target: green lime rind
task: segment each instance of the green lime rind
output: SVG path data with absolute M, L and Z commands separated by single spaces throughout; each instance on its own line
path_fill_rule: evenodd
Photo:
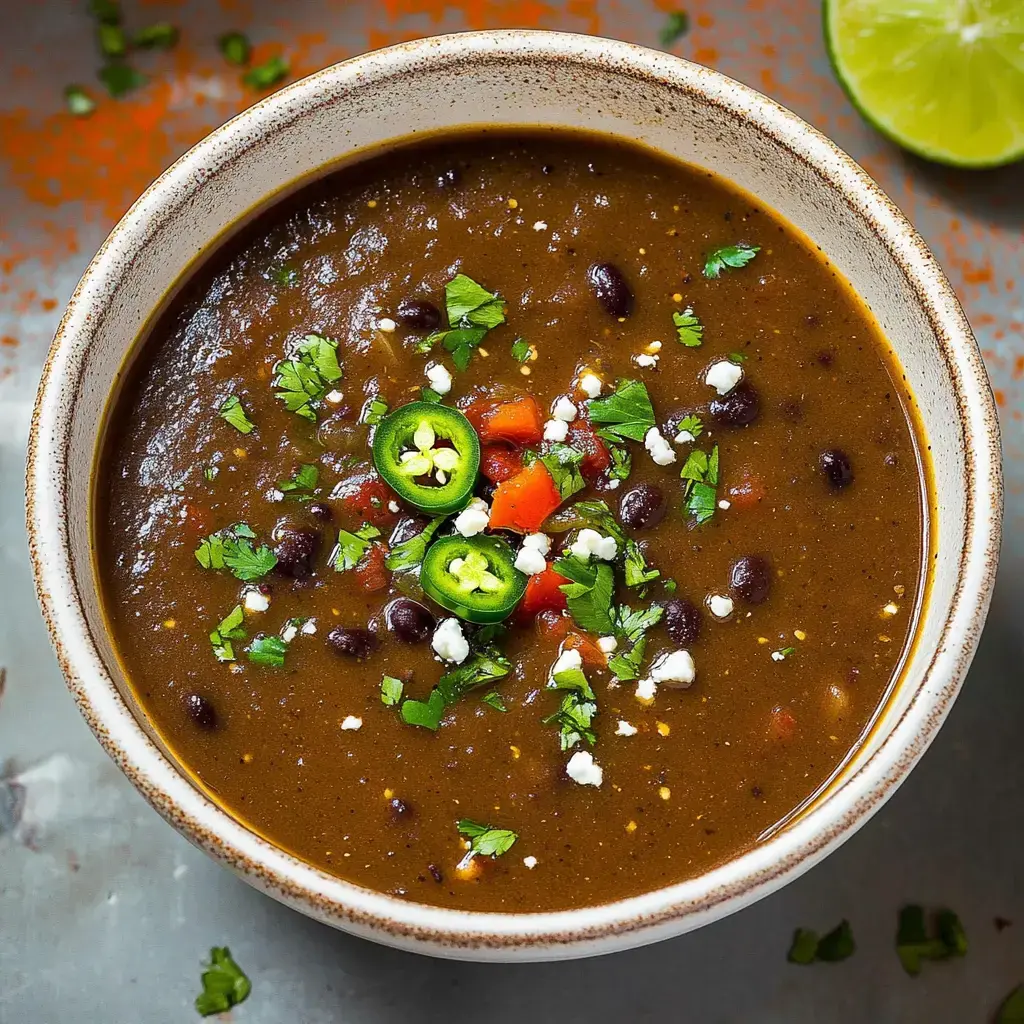
M 997 167 L 1024 159 L 1024 0 L 870 0 L 823 0 L 823 18 L 826 47 L 837 78 L 858 111 L 874 127 L 897 144 L 924 159 L 956 167 L 977 169 Z

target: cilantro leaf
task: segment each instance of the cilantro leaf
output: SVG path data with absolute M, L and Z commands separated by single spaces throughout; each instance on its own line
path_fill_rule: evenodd
M 672 317 L 676 330 L 679 342 L 686 347 L 693 348 L 700 347 L 702 343 L 704 327 L 694 313 L 691 307 L 687 307 L 683 312 L 674 311 Z
M 594 399 L 589 402 L 589 417 L 592 422 L 606 425 L 597 431 L 598 435 L 607 440 L 616 441 L 627 439 L 643 441 L 647 432 L 655 425 L 655 418 L 649 395 L 645 383 L 636 380 L 622 379 L 617 382 L 615 392 L 607 397 Z
M 276 397 L 282 401 L 288 410 L 314 423 L 317 421 L 317 408 L 334 383 L 341 379 L 342 375 L 337 356 L 338 341 L 311 333 L 296 346 L 292 356 L 277 363 L 274 370 L 273 386 L 278 389 Z
M 209 637 L 215 656 L 219 662 L 230 662 L 235 660 L 235 655 L 232 640 L 244 640 L 247 634 L 243 627 L 244 617 L 243 607 L 239 604 L 221 620 L 211 633 Z
M 339 528 L 337 544 L 330 559 L 336 572 L 344 572 L 355 567 L 363 557 L 371 546 L 373 540 L 381 536 L 380 530 L 369 523 L 365 523 L 354 533 Z
M 434 535 L 447 517 L 443 515 L 433 518 L 420 533 L 392 547 L 385 560 L 385 567 L 394 572 L 416 569 L 421 565 L 428 546 Z
M 80 86 L 72 84 L 67 86 L 64 91 L 64 97 L 67 110 L 73 115 L 79 117 L 86 117 L 96 109 L 96 102 L 85 89 Z
M 176 26 L 168 22 L 158 22 L 136 31 L 131 39 L 135 46 L 145 49 L 172 49 L 176 44 L 179 37 L 179 31 Z
M 726 269 L 738 269 L 747 265 L 756 255 L 761 248 L 743 243 L 739 244 L 720 247 L 715 249 L 707 256 L 703 272 L 705 277 L 711 279 L 717 279 L 722 271 Z
M 430 387 L 423 387 L 421 390 L 421 400 L 433 404 L 440 404 L 442 401 L 442 396 L 434 389 Z
M 598 709 L 594 692 L 581 668 L 575 667 L 555 673 L 551 685 L 558 689 L 568 691 L 562 699 L 558 711 L 543 719 L 544 724 L 558 724 L 560 731 L 560 747 L 563 752 L 569 750 L 580 743 L 595 744 L 596 736 L 591 726 Z
M 389 410 L 387 402 L 382 399 L 377 395 L 367 400 L 361 412 L 359 422 L 371 426 L 375 426 L 379 424 L 383 418 L 387 415 Z
M 956 914 L 949 910 L 940 910 L 935 917 L 935 928 L 933 934 L 929 935 L 926 926 L 924 910 L 920 905 L 907 905 L 900 910 L 896 942 L 897 953 L 904 970 L 913 977 L 920 973 L 922 960 L 942 960 L 954 956 L 964 956 L 967 950 L 967 939 L 962 925 Z
M 285 655 L 288 649 L 287 643 L 280 637 L 273 635 L 258 635 L 246 650 L 250 662 L 257 664 L 275 667 L 282 667 L 285 662 Z
M 1011 992 L 1002 1003 L 995 1019 L 995 1024 L 1024 1024 L 1024 985 L 1020 985 Z
M 491 691 L 482 697 L 481 701 L 496 710 L 503 713 L 507 713 L 508 709 L 503 700 L 502 696 L 496 691 Z
M 395 677 L 384 675 L 382 679 L 380 691 L 382 703 L 386 706 L 396 706 L 401 699 L 404 687 L 403 682 Z
M 612 461 L 612 465 L 609 470 L 609 476 L 611 479 L 628 480 L 631 470 L 631 454 L 626 448 L 615 445 L 611 445 L 609 448 Z
M 484 649 L 443 675 L 431 692 L 426 702 L 407 698 L 401 705 L 401 716 L 407 724 L 423 727 L 435 731 L 439 728 L 445 709 L 459 700 L 469 691 L 506 675 L 511 671 L 511 662 L 494 649 Z
M 140 87 L 148 82 L 148 77 L 130 65 L 118 62 L 111 62 L 103 66 L 97 73 L 97 76 L 105 87 L 112 98 L 119 98 Z
M 292 266 L 286 264 L 278 266 L 274 266 L 269 269 L 267 275 L 276 285 L 286 288 L 293 287 L 299 281 L 299 272 Z
M 524 363 L 530 358 L 531 350 L 531 345 L 522 338 L 517 338 L 513 343 L 511 349 L 511 354 L 513 359 L 520 364 Z
M 497 857 L 502 855 L 510 849 L 518 839 L 517 834 L 511 830 L 494 828 L 493 826 L 480 824 L 469 819 L 460 819 L 457 823 L 457 828 L 460 833 L 470 840 L 469 856 L 488 856 Z
M 474 349 L 478 347 L 487 333 L 487 328 L 481 327 L 454 328 L 441 334 L 442 346 L 451 353 L 453 362 L 459 370 L 464 371 L 468 368 Z
M 446 303 L 448 319 L 451 326 L 465 326 L 482 328 L 489 330 L 505 322 L 503 300 L 496 294 L 488 291 L 475 281 L 466 275 L 459 273 L 445 285 Z
M 553 442 L 546 453 L 539 458 L 548 470 L 563 501 L 586 487 L 580 468 L 585 454 L 573 447 L 560 442 Z
M 728 354 L 728 360 L 736 364 L 741 364 L 748 360 L 749 356 L 742 352 L 736 351 Z
M 622 605 L 616 610 L 614 634 L 634 644 L 651 628 L 661 621 L 664 613 L 662 606 L 656 604 L 644 609 L 633 612 L 628 605 Z
M 844 919 L 836 928 L 821 938 L 815 932 L 800 928 L 796 929 L 787 958 L 790 962 L 803 965 L 808 965 L 816 961 L 827 962 L 838 962 L 846 959 L 854 953 L 856 947 L 851 928 L 848 921 Z
M 687 33 L 689 29 L 689 15 L 684 11 L 678 9 L 668 13 L 664 26 L 659 32 L 659 40 L 662 46 L 670 47 Z
M 218 570 L 228 568 L 236 578 L 248 582 L 259 578 L 270 572 L 278 562 L 272 550 L 264 544 L 256 548 L 249 542 L 256 536 L 247 524 L 239 523 L 211 535 L 203 540 L 195 552 L 196 559 L 204 569 Z
M 274 55 L 263 63 L 250 68 L 242 77 L 243 83 L 256 91 L 267 89 L 282 81 L 289 73 L 290 69 L 289 62 L 282 55 Z
M 630 651 L 617 653 L 608 661 L 608 668 L 619 681 L 628 681 L 638 679 L 646 645 L 646 637 L 641 635 L 636 641 Z
M 694 414 L 690 414 L 682 418 L 678 423 L 676 427 L 678 441 L 678 434 L 689 434 L 691 440 L 695 441 L 700 436 L 703 431 L 703 423 L 700 417 Z
M 401 704 L 400 713 L 403 720 L 406 724 L 422 727 L 435 731 L 439 728 L 440 723 L 447 706 L 441 693 L 435 688 L 431 692 L 426 702 L 413 699 L 407 699 Z
M 640 544 L 634 538 L 627 538 L 624 547 L 625 554 L 624 565 L 625 582 L 628 587 L 634 587 L 641 586 L 656 579 L 661 575 L 659 570 L 654 568 L 648 568 L 645 554 Z
M 808 965 L 814 962 L 817 953 L 819 938 L 817 933 L 808 929 L 798 928 L 794 932 L 793 939 L 787 957 L 788 962 L 803 965 Z
M 248 63 L 251 52 L 251 44 L 245 35 L 237 31 L 226 33 L 218 38 L 218 47 L 222 54 L 229 63 L 242 67 Z
M 687 512 L 693 516 L 698 525 L 705 523 L 714 516 L 717 506 L 717 487 L 719 479 L 719 450 L 716 444 L 710 455 L 700 450 L 691 451 L 680 472 L 681 478 L 686 481 L 684 485 L 685 507 Z
M 256 425 L 250 420 L 239 398 L 235 395 L 230 395 L 218 409 L 218 415 L 243 434 L 250 434 Z
M 611 608 L 614 589 L 614 574 L 611 566 L 604 562 L 585 561 L 574 555 L 558 559 L 554 564 L 554 570 L 569 579 L 570 583 L 560 585 L 559 589 L 566 594 L 568 610 L 579 626 L 585 630 L 607 636 L 612 630 Z
M 295 497 L 310 496 L 315 492 L 319 479 L 319 468 L 314 464 L 301 464 L 299 468 L 290 479 L 277 482 L 277 487 L 281 492 Z
M 226 1011 L 246 1000 L 251 991 L 251 984 L 248 978 L 233 959 L 227 947 L 215 947 L 210 950 L 210 962 L 206 965 L 201 977 L 203 990 L 195 1001 L 195 1007 L 200 1016 L 209 1016 Z

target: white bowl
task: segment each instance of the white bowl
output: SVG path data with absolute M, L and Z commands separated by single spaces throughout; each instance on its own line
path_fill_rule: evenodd
M 826 138 L 771 100 L 709 69 L 625 43 L 569 34 L 501 30 L 430 38 L 359 56 L 287 87 L 213 132 L 158 178 L 118 224 L 88 268 L 63 317 L 43 374 L 33 421 L 28 468 L 28 522 L 39 600 L 69 687 L 100 742 L 152 805 L 183 834 L 263 891 L 319 920 L 388 945 L 445 956 L 497 960 L 563 959 L 626 948 L 694 929 L 761 898 L 802 873 L 851 835 L 895 790 L 934 737 L 959 690 L 982 630 L 996 569 L 1002 502 L 997 416 L 982 359 L 953 291 L 921 239 L 873 181 Z M 931 582 L 905 672 L 869 736 L 844 770 L 806 812 L 748 853 L 698 878 L 610 904 L 554 913 L 509 915 L 455 911 L 416 904 L 358 887 L 311 867 L 250 832 L 192 785 L 163 750 L 125 684 L 102 623 L 87 512 L 98 436 L 109 395 L 138 336 L 182 274 L 227 231 L 266 201 L 340 160 L 391 141 L 470 125 L 548 125 L 586 128 L 630 139 L 723 174 L 771 205 L 819 244 L 868 303 L 888 336 L 917 399 L 934 466 L 935 510 L 931 524 Z

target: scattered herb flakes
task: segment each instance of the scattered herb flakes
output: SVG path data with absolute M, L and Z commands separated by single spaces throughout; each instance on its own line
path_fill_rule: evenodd
M 713 517 L 717 508 L 717 489 L 719 478 L 719 450 L 716 444 L 710 455 L 698 449 L 691 451 L 679 474 L 684 481 L 685 509 L 695 520 L 698 525 L 705 523 Z
M 677 582 L 673 579 L 667 579 L 662 581 L 662 585 L 666 591 L 670 594 L 676 593 L 678 586 Z
M 610 445 L 609 449 L 612 461 L 612 464 L 609 470 L 609 476 L 611 479 L 628 480 L 632 466 L 630 453 L 626 448 L 615 445 Z
M 655 424 L 654 412 L 646 386 L 643 382 L 627 379 L 617 381 L 615 393 L 606 397 L 594 399 L 589 402 L 589 417 L 592 422 L 604 425 L 596 432 L 604 439 L 614 441 L 629 439 L 642 442 L 646 434 Z
M 247 649 L 247 655 L 250 662 L 256 664 L 274 667 L 283 667 L 288 645 L 281 637 L 273 635 L 258 635 Z
M 251 53 L 251 45 L 247 37 L 239 32 L 230 32 L 218 37 L 218 47 L 223 56 L 229 63 L 239 66 L 244 66 L 248 64 Z
M 248 434 L 255 430 L 255 425 L 249 418 L 238 396 L 230 395 L 218 409 L 218 415 L 241 433 Z
M 203 476 L 206 481 L 211 481 L 215 479 L 219 471 L 217 465 L 208 464 L 203 467 Z
M 571 583 L 563 584 L 558 588 L 566 595 L 568 610 L 578 625 L 585 630 L 607 636 L 612 630 L 611 608 L 614 589 L 614 574 L 611 566 L 605 562 L 585 561 L 574 555 L 570 555 L 557 560 L 554 564 L 554 570 L 569 579 Z
M 1000 1007 L 995 1018 L 995 1024 L 1024 1024 L 1024 985 L 1020 985 L 1007 996 Z
M 659 40 L 662 46 L 670 47 L 687 33 L 689 29 L 689 16 L 685 11 L 675 10 L 668 13 L 665 23 L 659 32 Z
M 342 375 L 337 356 L 338 341 L 315 334 L 310 334 L 296 346 L 293 356 L 277 363 L 274 369 L 275 375 L 273 386 L 278 389 L 276 397 L 283 401 L 287 409 L 314 423 L 317 421 L 317 408 L 334 383 L 341 379 Z
M 418 534 L 392 547 L 385 561 L 386 568 L 394 572 L 398 572 L 418 569 L 422 562 L 428 546 L 434 535 L 447 517 L 441 516 L 435 518 Z
M 480 824 L 469 819 L 460 819 L 457 823 L 457 830 L 470 841 L 469 856 L 488 856 L 497 857 L 502 855 L 508 851 L 518 839 L 517 834 L 511 830 L 495 828 L 493 826 Z
M 380 691 L 381 701 L 385 706 L 394 706 L 398 705 L 401 699 L 404 687 L 403 682 L 399 679 L 385 675 L 382 679 Z
M 119 58 L 125 56 L 128 48 L 127 39 L 123 30 L 119 24 L 101 22 L 97 29 L 97 37 L 101 52 L 108 58 Z
M 789 962 L 802 965 L 810 965 L 816 958 L 819 939 L 817 933 L 807 929 L 797 928 L 794 933 L 792 943 L 786 958 Z
M 239 523 L 206 537 L 195 551 L 195 556 L 202 568 L 217 570 L 228 568 L 236 578 L 248 582 L 259 578 L 270 572 L 278 562 L 272 550 L 264 544 L 256 548 L 251 542 L 256 536 L 247 524 Z
M 672 317 L 676 330 L 679 342 L 689 348 L 700 347 L 702 343 L 704 327 L 693 312 L 692 308 L 688 307 L 683 312 L 673 312 Z
M 400 713 L 403 720 L 406 724 L 422 727 L 434 731 L 438 729 L 446 707 L 445 700 L 438 690 L 434 688 L 426 702 L 413 699 L 407 699 L 401 704 Z
M 200 1016 L 209 1016 L 227 1011 L 246 1000 L 251 991 L 251 982 L 233 959 L 227 947 L 215 947 L 210 950 L 210 961 L 206 966 L 201 977 L 203 989 L 195 1001 L 195 1007 Z
M 728 360 L 738 365 L 742 364 L 744 362 L 749 358 L 745 353 L 739 352 L 732 352 L 727 355 Z
M 547 468 L 563 501 L 585 488 L 586 484 L 580 469 L 585 454 L 573 447 L 560 442 L 553 442 L 546 453 L 538 459 Z
M 244 612 L 240 603 L 220 621 L 209 637 L 215 656 L 219 662 L 231 662 L 235 660 L 235 656 L 232 641 L 245 639 L 247 634 L 243 627 L 244 619 Z
M 896 942 L 897 953 L 904 970 L 913 977 L 920 973 L 922 960 L 941 960 L 956 956 L 965 956 L 967 949 L 967 939 L 962 925 L 956 914 L 947 909 L 940 910 L 935 916 L 933 935 L 928 934 L 923 907 L 916 905 L 907 905 L 900 910 Z
M 300 276 L 298 270 L 287 264 L 271 267 L 267 272 L 267 277 L 276 285 L 283 288 L 287 288 L 294 287 L 298 282 Z
M 308 500 L 316 490 L 319 480 L 319 467 L 314 464 L 301 464 L 299 468 L 290 479 L 278 481 L 277 488 L 287 496 Z
M 360 423 L 371 426 L 377 426 L 388 413 L 389 409 L 387 402 L 382 399 L 378 396 L 374 396 L 365 403 L 360 415 Z
M 107 64 L 98 71 L 97 76 L 111 97 L 120 98 L 145 84 L 148 80 L 147 76 L 127 64 L 116 62 L 112 62 Z
M 252 67 L 243 74 L 242 79 L 243 83 L 255 91 L 266 90 L 277 84 L 289 75 L 290 68 L 288 60 L 280 55 L 275 55 L 261 64 Z
M 381 536 L 380 530 L 371 524 L 365 523 L 354 533 L 339 528 L 337 544 L 331 557 L 331 562 L 336 572 L 343 572 L 351 569 L 356 566 L 371 546 L 373 540 Z
M 530 358 L 531 350 L 531 345 L 522 338 L 517 338 L 513 343 L 511 349 L 511 354 L 513 359 L 520 364 L 524 363 Z
M 120 5 L 114 0 L 90 0 L 90 12 L 101 24 L 114 25 L 120 24 L 121 18 L 121 14 Z
M 441 394 L 431 387 L 423 387 L 421 390 L 421 400 L 433 404 L 439 404 L 442 402 L 442 398 Z
M 449 322 L 452 327 L 463 326 L 483 328 L 489 330 L 505 323 L 504 302 L 497 294 L 490 292 L 471 278 L 460 273 L 446 284 L 446 306 Z
M 497 691 L 491 691 L 481 698 L 482 703 L 486 704 L 497 711 L 503 713 L 507 713 L 508 709 L 501 696 Z
M 65 105 L 69 113 L 77 117 L 87 117 L 96 109 L 96 102 L 83 87 L 76 85 L 68 85 L 64 90 Z
M 624 547 L 624 570 L 625 582 L 628 587 L 635 587 L 642 586 L 660 577 L 660 570 L 648 567 L 644 551 L 640 544 L 633 538 L 627 538 Z
M 836 928 L 821 938 L 815 932 L 800 928 L 796 929 L 787 957 L 789 962 L 804 965 L 808 965 L 817 961 L 824 962 L 838 962 L 849 958 L 854 952 L 856 947 L 851 928 L 848 921 L 844 919 Z
M 702 433 L 704 428 L 701 418 L 694 414 L 683 417 L 677 425 L 677 434 L 685 432 L 690 434 L 695 441 Z
M 734 245 L 730 245 L 717 248 L 707 256 L 703 272 L 705 277 L 711 279 L 717 279 L 723 270 L 741 268 L 747 265 L 756 255 L 760 251 L 760 247 L 741 243 Z
M 135 46 L 144 49 L 158 49 L 169 50 L 175 46 L 179 38 L 179 31 L 176 26 L 168 22 L 158 22 L 138 30 L 133 34 L 132 41 Z

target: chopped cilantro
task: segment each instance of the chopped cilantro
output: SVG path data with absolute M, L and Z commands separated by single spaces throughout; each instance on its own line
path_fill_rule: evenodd
M 585 630 L 602 635 L 608 635 L 612 629 L 611 607 L 614 590 L 614 574 L 611 566 L 604 562 L 585 561 L 574 555 L 558 559 L 554 564 L 554 570 L 572 581 L 559 587 L 566 596 L 568 610 L 579 626 Z
M 920 973 L 922 960 L 941 960 L 956 956 L 965 956 L 967 949 L 966 934 L 957 915 L 948 909 L 940 910 L 935 916 L 933 933 L 929 935 L 926 926 L 924 910 L 920 905 L 907 905 L 900 910 L 896 942 L 897 953 L 904 970 L 913 977 Z
M 663 607 L 656 605 L 633 612 L 628 606 L 622 605 L 617 610 L 615 620 L 615 634 L 632 645 L 630 652 L 619 652 L 609 660 L 608 667 L 619 681 L 627 681 L 639 678 L 646 645 L 646 632 L 660 621 L 663 615 Z
M 423 387 L 421 390 L 421 399 L 422 401 L 434 404 L 438 404 L 442 402 L 442 395 L 430 387 Z
M 689 16 L 685 11 L 675 10 L 668 13 L 665 23 L 659 33 L 659 40 L 662 46 L 670 47 L 687 33 L 689 29 Z
M 648 568 L 645 553 L 640 544 L 634 538 L 627 538 L 624 547 L 625 552 L 624 569 L 626 585 L 630 587 L 642 586 L 660 577 L 660 570 L 653 568 Z
M 995 1020 L 995 1024 L 1024 1024 L 1024 985 L 1019 985 L 1006 998 L 1000 1007 Z
M 94 17 L 102 24 L 120 24 L 121 20 L 121 15 L 120 6 L 117 0 L 90 0 L 90 13 Z
M 401 699 L 404 687 L 403 682 L 397 678 L 385 675 L 382 679 L 380 691 L 381 699 L 382 703 L 386 706 L 396 706 Z
M 667 579 L 662 581 L 662 584 L 666 592 L 673 594 L 677 591 L 677 582 L 673 579 Z
M 406 723 L 436 731 L 447 707 L 455 703 L 471 690 L 507 675 L 511 670 L 511 663 L 494 649 L 484 649 L 443 675 L 431 692 L 427 701 L 408 699 L 401 704 L 401 716 Z
M 804 965 L 809 965 L 816 959 L 819 940 L 817 933 L 808 929 L 798 928 L 794 933 L 792 942 L 787 957 L 788 962 Z
M 261 64 L 250 68 L 242 77 L 243 83 L 252 89 L 258 91 L 270 88 L 284 79 L 289 73 L 290 69 L 288 61 L 280 55 L 275 55 Z
M 247 37 L 239 32 L 230 32 L 218 37 L 218 47 L 222 54 L 229 63 L 242 67 L 248 63 L 251 52 L 251 45 Z
M 464 326 L 481 327 L 488 330 L 505 323 L 504 302 L 497 294 L 488 291 L 471 278 L 460 273 L 446 284 L 446 304 L 448 319 L 451 326 Z
M 251 984 L 248 978 L 233 959 L 227 947 L 215 947 L 210 950 L 210 962 L 206 965 L 201 977 L 203 990 L 195 1000 L 195 1007 L 200 1016 L 209 1016 L 227 1011 L 246 1000 L 251 991 Z
M 517 338 L 513 343 L 511 349 L 512 358 L 519 363 L 524 363 L 529 359 L 531 352 L 531 345 L 522 338 Z
M 633 645 L 630 651 L 617 653 L 608 661 L 608 668 L 620 682 L 638 679 L 646 645 L 646 636 L 641 636 Z
M 104 86 L 111 97 L 120 98 L 145 84 L 148 80 L 147 76 L 129 65 L 118 62 L 110 62 L 104 66 L 97 72 L 97 76 Z
M 270 572 L 278 562 L 272 550 L 264 544 L 256 548 L 251 542 L 256 536 L 247 524 L 239 523 L 206 537 L 195 551 L 196 559 L 204 569 L 220 570 L 227 567 L 235 577 L 248 582 L 259 578 Z
M 707 256 L 703 272 L 705 277 L 711 279 L 717 279 L 724 269 L 738 269 L 747 265 L 756 255 L 761 248 L 743 243 L 716 248 Z
M 700 436 L 703 431 L 703 422 L 699 416 L 692 414 L 684 417 L 679 421 L 676 428 L 677 434 L 682 433 L 688 433 L 695 440 Z
M 214 480 L 218 474 L 219 471 L 216 465 L 208 464 L 203 467 L 203 475 L 205 480 L 210 481 Z
M 67 109 L 73 116 L 84 117 L 92 113 L 96 107 L 96 103 L 85 89 L 77 85 L 68 85 L 64 90 L 64 98 Z
M 836 928 L 821 938 L 813 931 L 799 928 L 795 931 L 787 959 L 792 963 L 808 965 L 816 961 L 827 962 L 836 962 L 844 960 L 853 954 L 856 948 L 851 928 L 848 921 L 843 920 Z
M 285 655 L 288 649 L 288 645 L 281 637 L 273 635 L 258 635 L 247 648 L 247 654 L 250 661 L 257 664 L 275 667 L 283 667 L 285 660 Z
M 100 49 L 105 56 L 111 58 L 119 58 L 125 56 L 127 52 L 127 39 L 121 25 L 101 22 L 98 27 L 97 33 Z
M 354 568 L 370 548 L 373 540 L 381 536 L 380 530 L 371 524 L 365 523 L 354 533 L 339 528 L 338 535 L 338 541 L 330 559 L 336 572 L 343 572 Z
M 581 668 L 575 667 L 554 674 L 552 683 L 555 688 L 566 691 L 557 712 L 543 719 L 544 724 L 558 724 L 560 731 L 560 749 L 566 751 L 583 742 L 593 746 L 597 739 L 591 726 L 598 709 L 594 692 Z
M 609 446 L 612 464 L 609 470 L 609 476 L 611 479 L 628 480 L 631 470 L 631 454 L 626 448 L 615 445 Z
M 230 395 L 218 409 L 218 415 L 236 429 L 243 434 L 249 434 L 256 426 L 249 418 L 239 398 L 235 395 Z
M 488 856 L 497 857 L 502 855 L 510 849 L 518 839 L 517 834 L 511 830 L 495 828 L 489 825 L 480 824 L 469 819 L 460 819 L 457 823 L 457 828 L 460 833 L 470 840 L 470 848 L 468 856 Z
M 426 702 L 413 699 L 407 699 L 401 704 L 400 713 L 403 720 L 406 724 L 422 727 L 435 731 L 439 728 L 442 717 L 447 706 L 443 697 L 438 690 L 434 688 L 431 692 Z
M 773 660 L 780 661 L 791 655 L 796 653 L 796 649 L 793 647 L 788 647 L 772 652 Z
M 388 403 L 378 396 L 374 396 L 365 403 L 360 416 L 360 423 L 372 426 L 377 426 L 388 413 Z
M 244 617 L 243 607 L 239 604 L 221 620 L 210 634 L 210 639 L 215 657 L 221 662 L 230 662 L 235 660 L 235 655 L 232 640 L 244 640 L 247 634 L 243 627 Z
M 497 623 L 491 623 L 479 626 L 472 635 L 472 643 L 474 647 L 479 648 L 492 643 L 497 640 L 502 639 L 508 634 L 508 626 L 499 622 Z
M 749 357 L 744 353 L 738 351 L 729 353 L 727 358 L 732 362 L 736 364 L 741 364 L 746 361 Z
M 477 327 L 459 328 L 445 332 L 442 341 L 443 347 L 451 353 L 453 362 L 459 370 L 464 371 L 468 368 L 473 352 L 481 343 L 487 332 L 487 328 Z
M 691 451 L 679 474 L 684 481 L 685 508 L 688 513 L 693 515 L 698 526 L 713 518 L 717 507 L 717 488 L 719 477 L 719 447 L 715 445 L 710 455 L 698 449 Z
M 312 422 L 317 422 L 316 409 L 330 389 L 330 385 L 341 379 L 342 373 L 337 357 L 338 341 L 315 334 L 310 334 L 296 346 L 292 356 L 275 364 L 273 386 L 278 389 L 276 397 L 283 401 L 287 409 Z
M 617 382 L 615 393 L 606 397 L 594 399 L 589 402 L 589 417 L 592 422 L 606 425 L 597 430 L 598 435 L 607 440 L 618 441 L 629 439 L 642 442 L 646 434 L 655 424 L 654 412 L 645 384 L 637 380 L 622 379 Z
M 584 453 L 571 446 L 558 442 L 553 442 L 546 453 L 539 458 L 548 470 L 563 501 L 584 488 L 586 485 L 579 468 L 584 458 Z
M 701 347 L 704 327 L 693 312 L 692 308 L 687 307 L 683 312 L 674 311 L 672 317 L 676 330 L 679 342 L 686 347 L 692 348 Z
M 507 713 L 508 709 L 501 696 L 497 691 L 491 691 L 481 698 L 481 701 L 496 710 L 503 713 Z
M 279 481 L 277 485 L 278 490 L 289 496 L 303 498 L 308 498 L 315 492 L 319 479 L 319 468 L 314 464 L 301 464 L 295 474 L 288 480 Z
M 273 266 L 268 270 L 267 275 L 274 283 L 281 287 L 290 288 L 297 284 L 299 277 L 299 272 L 292 266 L 285 264 L 286 265 Z
M 145 49 L 170 49 L 175 46 L 179 38 L 179 31 L 176 26 L 168 22 L 159 22 L 143 28 L 135 32 L 132 39 L 134 46 Z
M 416 569 L 421 565 L 428 545 L 436 532 L 447 517 L 440 516 L 435 518 L 418 534 L 392 547 L 385 561 L 386 568 L 394 572 Z

